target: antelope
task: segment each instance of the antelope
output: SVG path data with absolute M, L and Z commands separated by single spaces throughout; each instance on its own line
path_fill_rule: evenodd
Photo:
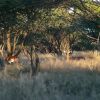
M 18 55 L 20 54 L 21 50 L 20 50 L 14 55 L 10 55 L 5 58 L 5 61 L 9 64 L 14 63 L 18 63 L 19 62 Z
M 70 54 L 69 55 L 69 59 L 72 60 L 85 60 L 85 57 L 81 55 L 77 56 L 74 56 L 72 55 L 72 51 L 67 52 Z M 63 51 L 63 55 L 66 56 L 67 53 L 65 52 L 67 51 Z
M 16 63 L 18 63 L 18 57 L 16 56 L 10 56 L 6 57 L 5 61 L 9 64 Z
M 73 60 L 85 60 L 85 57 L 83 56 L 70 56 L 70 59 Z
M 15 65 L 18 70 L 21 70 L 22 69 L 22 65 L 21 65 L 17 56 L 16 55 L 12 56 L 14 55 L 6 57 L 5 62 L 6 60 L 7 64 L 17 64 Z

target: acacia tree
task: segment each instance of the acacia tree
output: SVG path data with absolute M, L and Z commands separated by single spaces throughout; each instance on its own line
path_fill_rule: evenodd
M 57 54 L 60 55 L 64 52 L 63 51 L 69 52 L 70 50 L 70 44 L 74 44 L 72 42 L 73 39 L 74 41 L 74 33 L 73 35 L 69 35 L 73 33 L 70 32 L 69 34 L 69 29 L 72 21 L 73 20 L 71 15 L 70 17 L 70 14 L 69 14 L 64 6 L 60 6 L 55 8 L 49 9 L 43 9 L 38 12 L 39 16 L 39 18 L 33 23 L 35 24 L 37 28 L 35 29 L 37 29 L 44 32 L 46 34 L 44 34 L 47 41 L 48 39 L 48 47 L 47 45 L 48 52 L 52 52 Z M 65 53 L 68 54 L 70 53 Z M 65 41 L 66 39 L 66 43 Z
M 94 21 L 93 19 L 97 18 L 98 17 L 99 19 L 99 13 L 100 9 L 99 9 L 95 11 L 94 7 L 95 5 L 96 9 L 97 9 L 98 4 L 94 2 L 86 0 L 85 1 L 81 0 L 68 0 L 70 1 L 62 0 L 28 0 L 22 1 L 16 0 L 10 1 L 12 0 L 1 0 L 0 3 L 0 26 L 2 30 L 1 29 L 1 33 L 3 33 L 3 35 L 0 35 L 2 39 L 2 43 L 6 44 L 5 45 L 5 49 L 7 50 L 7 55 L 13 55 L 16 49 L 19 50 L 14 54 L 17 55 L 21 52 L 18 47 L 18 43 L 20 47 L 24 46 L 25 47 L 31 47 L 31 51 L 33 50 L 35 52 L 40 49 L 41 49 L 43 45 L 45 49 L 46 46 L 50 51 L 53 51 L 59 54 L 66 50 L 67 54 L 67 59 L 69 59 L 69 54 L 70 48 L 74 43 L 74 42 L 79 40 L 79 33 L 83 35 L 81 32 L 86 32 L 86 28 L 87 29 L 93 30 L 93 28 L 87 27 L 88 23 L 91 23 L 90 21 Z M 29 41 L 29 43 L 34 43 L 34 44 L 25 46 L 25 41 L 26 39 L 27 43 L 29 38 L 28 35 L 32 36 L 30 34 L 31 32 L 32 34 L 33 41 Z M 35 34 L 38 38 L 39 39 L 34 38 Z M 35 46 L 35 50 L 32 47 L 33 45 Z M 85 24 L 83 22 L 85 17 Z M 90 8 L 90 6 L 94 6 L 93 7 Z M 97 29 L 94 30 L 96 30 L 95 32 L 96 34 Z M 78 26 L 81 25 L 82 27 Z M 99 22 L 97 21 L 96 21 L 94 22 Z M 86 24 L 87 22 L 87 25 L 84 25 Z M 36 34 L 39 33 L 41 34 Z M 49 49 L 52 48 L 51 50 Z
M 27 46 L 32 49 L 30 50 L 29 48 L 28 51 L 30 55 L 31 62 L 32 74 L 36 72 L 37 68 L 36 66 L 38 66 L 37 64 L 39 63 L 38 56 L 35 52 L 35 61 L 36 65 L 34 67 L 33 62 L 33 51 L 36 52 L 36 51 L 37 50 L 33 49 L 33 42 L 34 44 L 38 41 L 36 41 L 32 40 L 33 41 L 28 41 L 29 37 L 28 38 L 29 34 L 31 37 L 30 33 L 31 33 L 33 34 L 32 37 L 34 36 L 33 32 L 34 33 L 35 31 L 36 33 L 39 28 L 37 29 L 32 27 L 34 27 L 34 22 L 37 18 L 37 11 L 40 9 L 44 8 L 44 9 L 48 7 L 48 4 L 50 8 L 54 6 L 59 4 L 61 2 L 60 0 L 56 1 L 57 2 L 50 0 L 52 1 L 47 0 L 49 1 L 41 0 L 42 1 L 38 0 L 25 0 L 25 2 L 16 0 L 13 1 L 9 0 L 4 0 L 6 1 L 1 1 L 0 4 L 1 2 L 0 9 L 1 9 L 0 11 L 1 17 L 0 15 L 1 24 L 1 28 L 5 29 L 3 31 L 3 33 L 5 38 L 1 41 L 4 41 L 5 45 L 5 49 L 7 50 L 7 56 L 11 55 L 12 56 L 13 54 L 16 55 L 18 56 L 21 50 L 20 50 L 21 48 L 14 54 L 15 50 L 18 49 L 18 43 L 20 47 L 22 46 L 27 47 Z M 25 44 L 25 40 L 27 41 L 28 45 L 26 46 Z M 18 40 L 22 39 L 22 41 L 20 41 Z M 35 46 L 37 45 L 34 45 L 34 47 Z M 36 38 L 34 39 L 36 40 Z M 37 40 L 39 41 L 41 40 Z
M 89 45 L 93 45 L 95 42 L 95 46 L 96 44 L 98 48 L 99 46 L 99 40 L 100 34 L 99 36 L 100 28 L 99 29 L 100 21 L 100 12 L 99 14 L 100 10 L 99 5 L 100 2 L 98 1 L 84 0 L 86 1 L 79 0 L 81 4 L 80 6 L 79 3 L 74 3 L 73 7 L 75 8 L 74 10 L 74 14 L 77 15 L 77 16 L 73 24 L 74 27 L 76 31 L 82 32 L 81 33 L 84 38 L 85 36 L 85 40 L 89 39 L 87 40 L 89 40 L 91 44 Z

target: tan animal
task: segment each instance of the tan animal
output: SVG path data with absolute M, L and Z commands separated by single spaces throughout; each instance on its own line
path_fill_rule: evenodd
M 18 63 L 18 58 L 15 56 L 10 56 L 6 57 L 5 61 L 9 64 L 14 63 Z

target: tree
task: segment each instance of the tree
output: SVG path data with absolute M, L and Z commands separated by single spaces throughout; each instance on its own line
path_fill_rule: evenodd
M 84 40 L 89 42 L 87 43 L 91 43 L 91 41 L 88 41 L 88 38 L 99 40 L 99 30 L 98 26 L 100 26 L 99 24 L 99 20 L 100 18 L 99 13 L 100 9 L 98 7 L 98 3 L 88 0 L 67 0 L 69 1 L 63 0 L 12 0 L 14 1 L 8 0 L 1 0 L 0 3 L 0 40 L 1 45 L 3 45 L 7 53 L 7 56 L 12 55 L 19 55 L 22 49 L 26 49 L 29 53 L 31 61 L 31 67 L 35 70 L 33 67 L 33 59 L 32 55 L 34 51 L 35 56 L 35 60 L 38 59 L 37 51 L 45 51 L 57 53 L 58 55 L 62 55 L 63 52 L 66 52 L 67 61 L 69 58 L 70 47 L 74 49 L 76 42 L 77 46 L 78 44 L 82 44 L 82 48 L 84 44 L 82 36 L 84 36 Z M 33 73 L 35 72 L 32 69 Z

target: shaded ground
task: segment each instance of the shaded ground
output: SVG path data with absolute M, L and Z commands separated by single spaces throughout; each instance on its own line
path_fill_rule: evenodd
M 64 69 L 66 70 L 62 70 L 46 71 L 40 72 L 32 79 L 30 79 L 28 75 L 25 74 L 20 76 L 20 78 L 18 79 L 5 78 L 5 77 L 0 78 L 0 100 L 68 100 L 100 100 L 100 72 L 99 72 L 95 70 L 94 71 L 84 70 L 78 69 L 68 70 Z

